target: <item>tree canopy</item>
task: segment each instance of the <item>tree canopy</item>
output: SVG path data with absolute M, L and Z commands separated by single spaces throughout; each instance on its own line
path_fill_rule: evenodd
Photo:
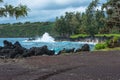
M 27 16 L 29 10 L 30 10 L 27 6 L 20 4 L 18 6 L 14 6 L 9 4 L 6 4 L 2 7 L 1 5 L 0 10 L 0 17 L 8 17 L 6 16 L 14 17 L 18 18 L 22 16 L 24 17 Z M 3 3 L 3 0 L 0 0 L 0 3 Z
M 120 0 L 108 0 L 107 3 L 103 4 L 103 10 L 105 7 L 107 14 L 107 18 L 106 22 L 107 24 L 107 28 L 108 26 L 111 30 L 111 32 L 113 28 L 115 28 L 119 30 L 120 33 Z
M 40 35 L 44 33 L 46 31 L 53 35 L 57 36 L 66 37 L 70 37 L 71 35 L 78 34 L 87 34 L 93 36 L 96 34 L 115 34 L 120 34 L 120 0 L 107 0 L 107 2 L 102 5 L 102 9 L 97 9 L 99 2 L 99 0 L 92 0 L 92 1 L 87 7 L 85 12 L 66 12 L 65 15 L 61 15 L 60 17 L 56 17 L 56 18 L 55 22 L 51 23 L 47 22 L 44 23 L 38 22 L 33 23 L 29 22 L 25 22 L 24 24 L 19 22 L 20 23 L 11 24 L 13 25 L 8 24 L 4 25 L 5 24 L 0 25 L 0 32 L 1 36 L 0 37 L 5 37 L 3 36 L 10 37 L 16 37 L 23 36 L 21 37 Z M 23 16 L 27 16 L 27 11 L 30 10 L 26 7 L 28 6 L 22 5 L 21 4 L 15 7 L 11 5 L 4 5 L 4 7 L 0 7 L 0 17 L 4 17 L 3 16 L 7 17 L 8 15 L 12 17 L 16 17 L 17 18 Z M 3 1 L 1 0 L 0 0 L 1 3 Z M 4 35 L 3 33 L 4 31 Z M 31 27 L 28 27 L 29 26 Z
M 120 0 L 107 0 L 107 2 L 102 6 L 101 10 L 97 9 L 98 6 L 99 8 L 98 4 L 100 4 L 99 1 L 100 0 L 92 0 L 92 1 L 88 6 L 85 12 L 82 13 L 78 12 L 77 13 L 73 12 L 68 12 L 64 15 L 66 16 L 62 16 L 58 18 L 57 18 L 55 23 L 56 25 L 55 27 L 56 31 L 59 30 L 58 32 L 60 36 L 64 36 L 68 35 L 79 34 L 77 33 L 87 34 L 93 36 L 96 34 L 99 34 L 104 33 L 102 34 L 109 33 L 120 33 Z M 107 10 L 102 10 L 105 8 Z
M 93 0 L 89 5 L 86 10 L 86 11 L 82 13 L 78 12 L 74 13 L 76 12 L 66 12 L 65 16 L 61 16 L 61 17 L 56 19 L 56 25 L 55 27 L 56 31 L 59 30 L 58 32 L 61 36 L 72 35 L 80 33 L 83 33 L 88 34 L 92 36 L 95 34 L 101 33 L 105 32 L 103 31 L 104 29 L 105 24 L 104 21 L 105 15 L 103 11 L 101 10 L 96 10 L 96 8 L 99 2 L 99 0 Z M 60 34 L 65 34 L 63 35 Z

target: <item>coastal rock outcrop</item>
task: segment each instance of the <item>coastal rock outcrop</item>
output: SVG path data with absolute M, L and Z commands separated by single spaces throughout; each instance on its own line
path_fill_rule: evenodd
M 81 48 L 76 49 L 75 52 L 88 51 L 90 51 L 90 46 L 88 44 L 84 44 Z
M 21 44 L 17 41 L 13 44 L 10 42 L 6 40 L 3 41 L 4 46 L 2 46 L 4 47 L 0 46 L 0 57 L 3 58 L 11 58 L 26 57 L 34 56 L 43 55 L 54 55 L 55 51 L 54 50 L 50 50 L 46 47 L 48 46 L 37 47 L 33 47 L 29 49 L 27 49 L 21 46 Z
M 81 48 L 75 50 L 75 48 L 69 49 L 65 49 L 65 48 L 62 50 L 58 52 L 58 56 L 59 55 L 63 53 L 74 53 L 84 51 L 90 51 L 90 46 L 88 44 L 84 44 Z
M 81 48 L 81 51 L 90 51 L 90 48 L 88 44 L 84 44 Z

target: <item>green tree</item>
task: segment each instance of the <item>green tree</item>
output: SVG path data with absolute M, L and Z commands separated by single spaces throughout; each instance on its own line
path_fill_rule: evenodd
M 108 16 L 107 17 L 106 24 L 107 22 L 107 28 L 108 28 L 110 32 L 114 29 L 117 28 L 116 31 L 117 29 L 120 33 L 120 0 L 106 0 L 108 1 L 104 4 L 103 5 L 103 9 L 107 9 L 106 10 Z
M 76 12 L 73 16 L 72 18 L 73 30 L 74 31 L 72 35 L 75 34 L 81 33 L 80 32 L 81 25 L 82 23 L 82 16 L 80 12 Z
M 93 0 L 89 5 L 86 11 L 86 16 L 85 21 L 86 25 L 85 23 L 86 29 L 86 33 L 92 35 L 90 36 L 95 36 L 93 35 L 97 33 L 96 26 L 95 13 L 95 9 L 97 6 L 99 0 Z
M 26 7 L 28 6 L 22 5 L 21 4 L 15 7 L 13 5 L 9 5 L 7 4 L 2 7 L 1 5 L 0 10 L 0 17 L 8 17 L 6 16 L 14 17 L 14 15 L 17 19 L 18 18 L 22 16 L 24 17 L 27 16 L 29 10 L 30 9 Z M 4 0 L 0 0 L 1 4 L 3 1 Z
M 78 13 L 71 12 L 67 13 L 69 12 L 66 12 L 65 19 L 66 25 L 68 29 L 68 33 L 67 31 L 68 35 L 68 36 L 72 35 L 76 33 L 79 26 L 80 17 L 80 13 L 76 12 Z
M 69 36 L 74 34 L 77 33 L 78 33 L 78 29 L 81 21 L 80 13 L 76 12 L 78 13 L 71 12 L 67 12 L 66 11 L 65 16 L 61 16 L 60 18 L 56 18 L 56 23 L 55 21 L 56 26 L 55 24 L 55 29 L 60 35 L 61 36 L 65 37 L 69 37 Z
M 97 11 L 95 13 L 95 17 L 96 25 L 96 29 L 98 33 L 98 34 L 108 32 L 107 30 L 106 32 L 105 25 L 106 25 L 105 22 L 106 19 L 105 14 L 103 10 L 98 10 L 97 8 Z
M 58 16 L 56 19 L 55 26 L 54 30 L 55 28 L 55 30 L 60 36 L 65 37 L 68 31 L 65 21 L 65 19 L 62 15 L 59 20 Z

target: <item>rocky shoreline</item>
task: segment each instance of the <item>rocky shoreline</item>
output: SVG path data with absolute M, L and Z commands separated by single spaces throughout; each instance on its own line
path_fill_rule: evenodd
M 112 39 L 114 36 L 109 37 L 105 36 L 88 36 L 84 37 L 81 37 L 75 38 L 61 37 L 55 37 L 55 40 L 58 41 L 65 41 L 63 40 L 71 41 L 75 41 L 88 42 L 103 42 L 107 40 Z
M 50 55 L 54 55 L 55 52 L 52 50 L 48 50 L 47 46 L 37 47 L 33 47 L 29 49 L 27 49 L 21 46 L 21 44 L 17 41 L 13 44 L 10 42 L 6 40 L 3 41 L 4 46 L 2 47 L 0 47 L 0 57 L 3 58 L 12 58 L 27 57 L 41 55 L 45 55 L 43 54 Z
M 25 57 L 38 56 L 47 55 L 51 56 L 52 55 L 56 55 L 54 50 L 49 50 L 47 46 L 45 45 L 41 47 L 32 47 L 29 49 L 22 47 L 20 43 L 17 41 L 13 44 L 10 42 L 6 40 L 3 41 L 4 46 L 2 46 L 4 47 L 0 46 L 0 58 L 4 59 L 5 58 L 21 58 Z M 59 55 L 63 53 L 72 53 L 70 52 L 74 53 L 82 51 L 90 51 L 90 48 L 88 44 L 86 44 L 82 46 L 82 48 L 75 50 L 75 48 L 71 49 L 64 49 L 58 52 L 57 55 Z

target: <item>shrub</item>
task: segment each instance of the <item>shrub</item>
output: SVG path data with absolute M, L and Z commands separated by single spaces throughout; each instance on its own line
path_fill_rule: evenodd
M 109 48 L 119 47 L 119 43 L 120 45 L 119 41 L 119 37 L 113 37 L 113 38 L 107 41 L 106 40 L 106 44 L 107 44 Z
M 95 45 L 95 50 L 98 50 L 107 48 L 107 44 L 105 43 L 99 43 Z
M 117 43 L 119 39 L 119 37 L 113 37 L 113 43 Z

